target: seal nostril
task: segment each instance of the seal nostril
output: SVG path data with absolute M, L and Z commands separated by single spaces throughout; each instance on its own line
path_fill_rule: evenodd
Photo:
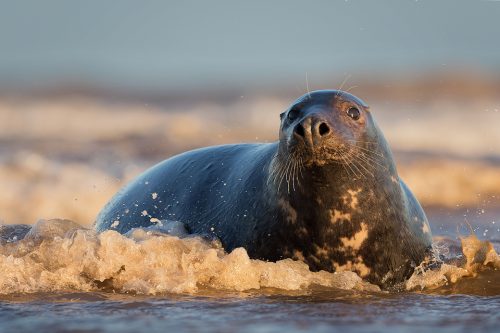
M 305 135 L 304 127 L 300 124 L 298 124 L 295 128 L 295 133 L 302 137 L 306 136 Z
M 323 136 L 329 133 L 330 131 L 330 130 L 329 126 L 325 123 L 324 122 L 320 124 L 319 128 L 319 132 L 320 136 Z

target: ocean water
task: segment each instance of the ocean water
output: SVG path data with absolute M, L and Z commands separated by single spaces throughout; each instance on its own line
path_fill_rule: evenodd
M 383 294 L 314 288 L 305 293 L 296 295 L 269 290 L 243 293 L 219 292 L 200 296 L 167 294 L 159 296 L 136 296 L 107 293 L 56 293 L 11 297 L 0 302 L 0 329 L 4 332 L 22 332 L 26 331 L 49 332 L 65 331 L 90 332 L 253 332 L 425 332 L 433 331 L 442 332 L 497 332 L 500 319 L 500 296 L 450 295 L 432 295 L 413 293 Z
M 1 226 L 0 232 L 0 332 L 52 332 L 63 331 L 86 332 L 163 332 L 167 331 L 248 332 L 334 332 L 338 331 L 361 332 L 428 332 L 497 331 L 500 320 L 500 258 L 496 252 L 497 243 L 481 240 L 474 235 L 463 237 L 458 241 L 445 237 L 436 237 L 436 250 L 449 258 L 448 263 L 435 270 L 415 273 L 399 291 L 383 291 L 351 272 L 311 272 L 306 265 L 298 261 L 284 260 L 274 263 L 250 259 L 243 248 L 227 254 L 216 241 L 211 242 L 195 237 L 182 238 L 156 230 L 139 229 L 125 236 L 109 230 L 100 235 L 69 220 L 41 220 L 32 226 Z

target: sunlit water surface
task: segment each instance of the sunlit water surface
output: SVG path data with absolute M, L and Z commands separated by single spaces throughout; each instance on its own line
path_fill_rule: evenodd
M 229 332 L 335 332 L 339 331 L 360 332 L 427 332 L 431 331 L 448 332 L 482 331 L 497 332 L 500 319 L 500 296 L 450 295 L 431 295 L 412 293 L 390 294 L 314 289 L 302 295 L 275 294 L 271 290 L 252 293 L 231 293 L 215 292 L 210 295 L 198 296 L 166 295 L 155 297 L 116 295 L 109 293 L 63 293 L 27 295 L 12 295 L 0 301 L 0 330 L 4 332 L 36 331 L 41 332 L 69 331 L 88 332 L 157 332 L 180 331 Z

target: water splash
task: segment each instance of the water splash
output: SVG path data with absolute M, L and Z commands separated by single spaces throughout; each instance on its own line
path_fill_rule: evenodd
M 250 259 L 243 247 L 226 254 L 218 240 L 188 236 L 182 226 L 168 222 L 148 228 L 138 228 L 124 235 L 111 230 L 99 234 L 83 227 L 72 221 L 56 219 L 39 221 L 31 227 L 23 225 L 0 226 L 0 294 L 64 291 L 89 291 L 104 290 L 123 293 L 152 294 L 171 293 L 193 293 L 209 289 L 233 291 L 259 290 L 265 288 L 274 288 L 286 291 L 306 289 L 313 286 L 319 286 L 349 290 L 379 291 L 378 287 L 362 280 L 355 272 L 311 272 L 305 263 L 288 259 L 272 262 Z M 500 260 L 492 245 L 473 236 L 462 238 L 461 246 L 464 256 L 462 262 L 449 262 L 434 270 L 419 270 L 406 282 L 407 290 L 431 289 L 455 282 L 465 277 L 471 277 L 488 268 L 500 269 Z
M 491 269 L 500 270 L 500 257 L 496 252 L 491 242 L 479 240 L 476 235 L 472 234 L 471 235 L 460 238 L 460 254 L 455 249 L 454 253 L 449 253 L 449 246 L 455 246 L 452 241 L 448 239 L 448 244 L 442 247 L 436 249 L 439 255 L 444 258 L 444 263 L 437 269 L 424 269 L 425 263 L 416 268 L 415 272 L 406 283 L 406 289 L 411 290 L 415 290 L 434 289 L 458 282 L 460 279 L 468 277 L 475 277 L 484 270 Z
M 276 288 L 286 290 L 298 290 L 314 285 L 344 289 L 369 290 L 378 290 L 378 287 L 365 282 L 353 272 L 330 273 L 326 272 L 311 272 L 305 263 L 288 259 L 274 263 L 250 259 L 243 247 L 226 254 L 218 241 L 211 241 L 198 237 L 181 238 L 168 234 L 168 230 L 140 228 L 124 236 L 112 230 L 98 234 L 94 231 L 86 229 L 73 222 L 65 220 L 41 220 L 34 225 L 22 240 L 9 239 L 4 236 L 0 249 L 0 294 L 12 293 L 78 290 L 85 291 L 104 289 L 119 292 L 128 292 L 144 294 L 170 293 L 195 293 L 201 288 L 240 291 L 265 288 Z M 27 230 L 22 226 L 11 226 L 2 230 L 4 235 L 15 230 Z

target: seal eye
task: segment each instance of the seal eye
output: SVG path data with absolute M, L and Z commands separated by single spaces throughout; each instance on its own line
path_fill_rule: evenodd
M 352 107 L 347 110 L 347 113 L 352 119 L 357 120 L 360 118 L 360 113 L 359 109 L 355 107 Z
M 293 108 L 288 112 L 288 116 L 287 116 L 290 121 L 294 121 L 298 116 L 299 114 L 299 110 L 295 108 Z

